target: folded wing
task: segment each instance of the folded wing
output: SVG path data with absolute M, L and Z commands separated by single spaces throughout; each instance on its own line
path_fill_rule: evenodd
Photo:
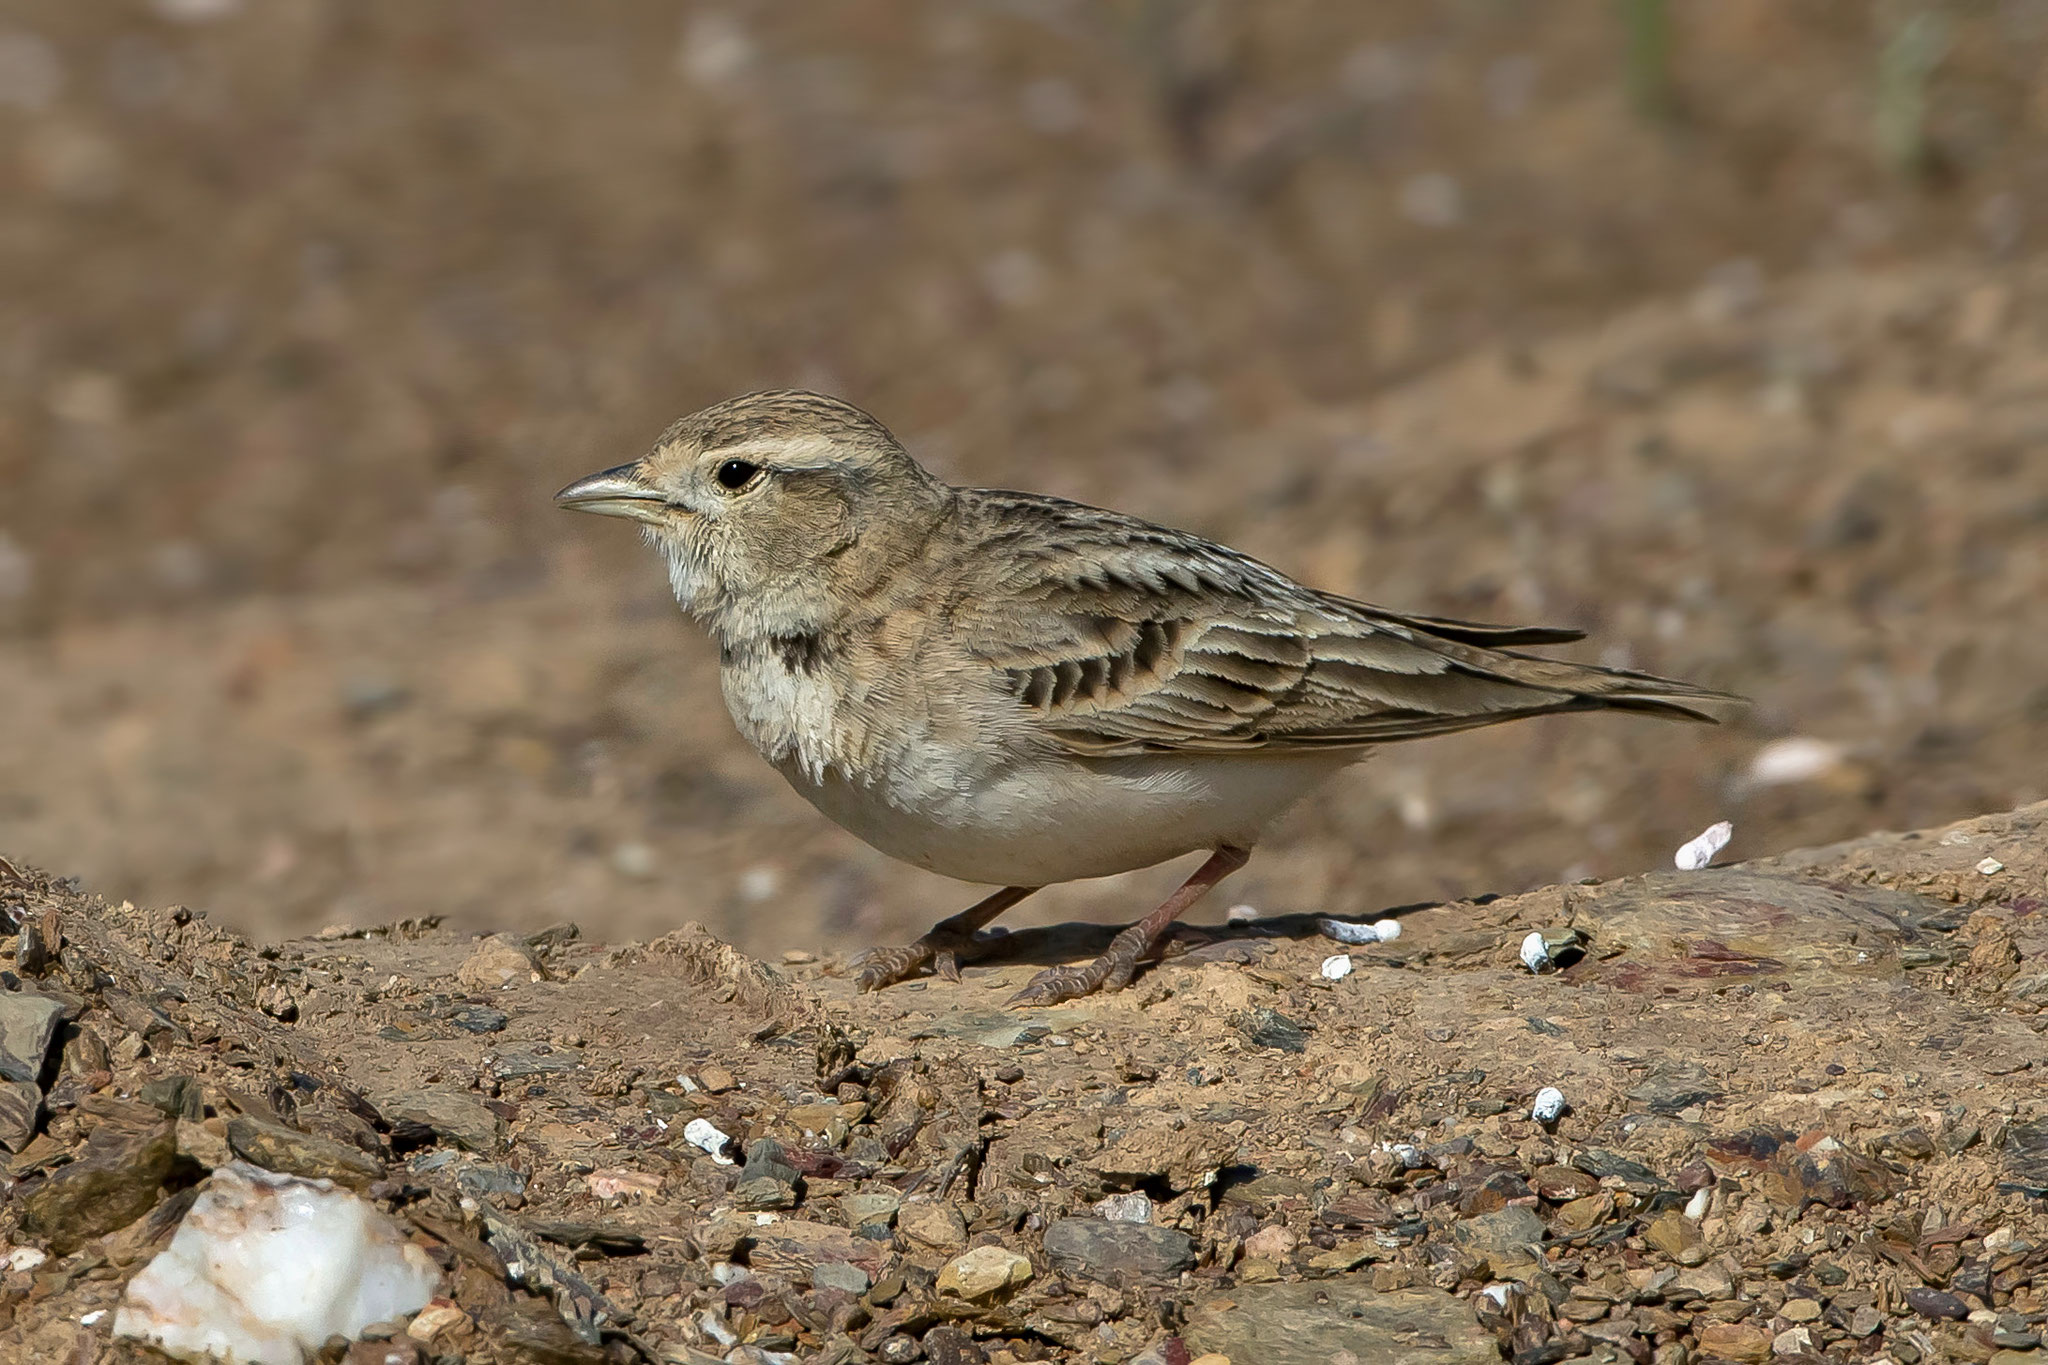
M 985 494 L 1000 523 L 1017 529 L 994 591 L 963 593 L 954 603 L 956 637 L 989 666 L 1051 741 L 1079 755 L 1343 748 L 1442 734 L 1534 715 L 1601 709 L 1629 710 L 1713 722 L 1712 705 L 1737 698 L 1647 674 L 1544 659 L 1500 647 L 1579 639 L 1576 631 L 1491 626 L 1397 613 L 1306 588 L 1262 563 L 1189 535 L 1096 509 L 1023 495 Z

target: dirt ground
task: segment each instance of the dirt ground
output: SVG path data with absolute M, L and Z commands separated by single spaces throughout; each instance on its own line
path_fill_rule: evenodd
M 0 0 L 0 1273 L 0 1361 L 134 1361 L 100 1314 L 168 1233 L 207 1171 L 233 1158 L 343 1181 L 398 1217 L 448 1274 L 436 1316 L 327 1353 L 352 1365 L 630 1361 L 1359 1365 L 1363 1362 L 2037 1361 L 2048 1302 L 2048 1049 L 2048 383 L 2047 4 L 1672 4 L 1667 65 L 1630 51 L 1621 4 L 839 3 L 474 0 Z M 633 456 L 678 412 L 782 383 L 828 389 L 868 406 L 946 477 L 1102 502 L 1217 537 L 1324 587 L 1409 610 L 1588 630 L 1573 653 L 1744 692 L 1754 707 L 1718 729 L 1567 717 L 1386 750 L 1291 815 L 1131 991 L 1027 1016 L 999 1003 L 1037 964 L 1087 955 L 1172 886 L 1182 867 L 1050 889 L 1005 918 L 1015 931 L 965 977 L 854 997 L 844 969 L 858 949 L 906 939 L 977 893 L 891 863 L 811 812 L 731 733 L 712 654 L 631 536 L 548 505 L 568 479 Z M 1404 925 L 1332 978 L 1320 915 Z M 1679 843 L 1726 818 L 1733 866 L 1669 872 Z M 1532 933 L 1561 970 L 1521 965 Z
M 330 1354 L 358 1365 L 443 1361 L 894 1362 L 1142 1361 L 1142 1365 L 1517 1361 L 2036 1361 L 2048 1302 L 2048 1125 L 2038 1074 L 2048 1059 L 2048 802 L 2003 815 L 1692 873 L 1666 872 L 1412 910 L 1398 939 L 1353 951 L 1348 976 L 1323 969 L 1336 947 L 1304 916 L 1191 932 L 1128 991 L 1039 1013 L 997 1007 L 1036 965 L 1100 949 L 1095 925 L 1022 932 L 962 977 L 855 996 L 840 957 L 756 963 L 694 926 L 639 946 L 590 942 L 566 924 L 525 940 L 405 926 L 295 940 L 260 952 L 187 911 L 90 903 L 31 869 L 1 870 L 0 907 L 19 925 L 0 1006 L 55 1002 L 62 1022 L 48 1056 L 26 1058 L 46 1106 L 8 1109 L 1 1241 L 49 1253 L 0 1276 L 0 1360 L 134 1362 L 147 1353 L 109 1341 L 107 1308 L 168 1235 L 198 1179 L 232 1157 L 357 1188 L 397 1215 L 447 1272 L 443 1302 Z M 1557 967 L 1534 973 L 1520 959 L 1529 935 L 1551 944 Z M 1533 1120 L 1545 1086 L 1561 1091 L 1562 1114 Z
M 893 865 L 818 819 L 743 749 L 714 698 L 711 657 L 630 535 L 553 511 L 554 487 L 637 452 L 673 414 L 749 387 L 811 383 L 862 401 L 949 477 L 1096 499 L 1215 535 L 1325 586 L 1404 608 L 1589 629 L 1581 657 L 1610 657 L 1751 694 L 1757 709 L 1717 733 L 1610 718 L 1550 722 L 1390 750 L 1291 819 L 1212 906 L 1348 913 L 1654 868 L 1701 826 L 1733 817 L 1741 856 L 2011 807 L 2047 795 L 2048 345 L 2036 240 L 2048 5 L 1942 7 L 1916 162 L 1880 155 L 1891 46 L 1920 8 L 1733 3 L 1675 7 L 1667 115 L 1633 113 L 1619 6 L 1054 4 L 799 7 L 184 0 L 112 8 L 19 0 L 0 9 L 0 847 L 137 903 L 188 903 L 259 939 L 436 914 L 471 928 L 531 929 L 570 918 L 607 937 L 650 937 L 692 919 L 758 954 L 902 940 L 975 893 Z M 1017 911 L 1017 923 L 1131 918 L 1174 883 L 1165 869 L 1051 892 Z M 1806 736 L 1834 746 L 1795 783 L 1750 780 L 1766 744 Z

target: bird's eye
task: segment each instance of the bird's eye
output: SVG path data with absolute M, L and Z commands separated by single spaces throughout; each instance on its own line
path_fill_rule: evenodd
M 721 486 L 730 491 L 739 491 L 754 481 L 760 472 L 760 467 L 747 461 L 734 459 L 721 462 L 713 476 Z

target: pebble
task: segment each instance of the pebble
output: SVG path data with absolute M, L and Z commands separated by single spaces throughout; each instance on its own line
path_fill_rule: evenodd
M 1105 1220 L 1145 1223 L 1151 1222 L 1154 1209 L 1153 1202 L 1149 1196 L 1139 1190 L 1105 1197 L 1093 1206 L 1095 1212 Z
M 1539 1245 L 1548 1232 L 1542 1218 L 1527 1206 L 1513 1205 L 1455 1223 L 1451 1230 L 1452 1238 L 1469 1251 L 1483 1255 L 1497 1278 L 1513 1278 L 1507 1271 L 1527 1266 L 1540 1257 Z
M 449 1016 L 449 1022 L 459 1029 L 474 1034 L 485 1034 L 503 1030 L 509 1021 L 509 1015 L 505 1011 L 484 1006 L 473 1005 L 458 1009 Z
M 133 1222 L 156 1205 L 160 1188 L 176 1159 L 175 1127 L 170 1120 L 163 1120 L 141 1130 L 106 1121 L 96 1128 L 79 1159 L 57 1170 L 49 1179 L 20 1200 L 22 1228 L 43 1238 L 53 1252 L 64 1256 L 94 1238 Z
M 1759 1365 L 1771 1357 L 1773 1341 L 1771 1334 L 1745 1322 L 1714 1322 L 1701 1327 L 1696 1334 L 1699 1354 L 1708 1357 L 1720 1357 L 1747 1365 Z
M 1320 974 L 1323 979 L 1333 981 L 1344 979 L 1353 973 L 1354 967 L 1352 958 L 1347 954 L 1335 954 L 1324 959 L 1320 968 Z
M 457 969 L 457 981 L 475 990 L 496 990 L 515 982 L 523 983 L 543 979 L 540 961 L 529 946 L 513 937 L 503 934 L 486 937 Z
M 1378 1362 L 1427 1361 L 1432 1365 L 1499 1365 L 1502 1353 L 1492 1333 L 1479 1326 L 1465 1301 L 1436 1289 L 1404 1288 L 1376 1291 L 1371 1275 L 1343 1274 L 1315 1281 L 1244 1285 L 1186 1309 L 1182 1337 L 1189 1354 L 1218 1355 L 1240 1365 L 1329 1365 L 1334 1361 Z
M 39 1080 L 48 1052 L 63 1012 L 63 1005 L 56 1000 L 32 993 L 9 991 L 0 994 L 0 1080 L 33 1084 Z
M 685 1126 L 683 1135 L 686 1141 L 708 1153 L 721 1165 L 735 1164 L 730 1156 L 726 1154 L 732 1138 L 708 1120 L 700 1117 L 690 1120 Z
M 385 1176 L 384 1164 L 357 1147 L 238 1114 L 226 1124 L 227 1145 L 236 1155 L 265 1170 L 310 1179 L 325 1179 L 360 1190 Z
M 1153 1281 L 1168 1280 L 1195 1265 L 1194 1244 L 1189 1235 L 1178 1230 L 1128 1222 L 1112 1222 L 1091 1218 L 1063 1218 L 1049 1223 L 1042 1237 L 1046 1254 L 1061 1274 L 1115 1285 L 1126 1277 Z
M 480 1155 L 492 1155 L 503 1145 L 506 1133 L 505 1122 L 478 1097 L 466 1093 L 433 1089 L 401 1092 L 378 1100 L 378 1108 L 391 1123 L 412 1122 L 432 1131 L 435 1137 Z
M 1915 1286 L 1906 1291 L 1905 1298 L 1909 1307 L 1922 1316 L 1931 1319 L 1961 1321 L 1968 1317 L 1970 1311 L 1967 1304 L 1957 1296 L 1922 1286 Z
M 1674 856 L 1675 867 L 1683 871 L 1696 871 L 1708 867 L 1719 852 L 1732 840 L 1733 828 L 1731 821 L 1720 821 L 1708 827 L 1697 836 L 1680 847 Z
M 983 1246 L 972 1249 L 946 1263 L 937 1276 L 936 1287 L 940 1293 L 973 1302 L 983 1301 L 1028 1283 L 1034 1274 L 1030 1258 L 1018 1252 L 1001 1246 Z
M 1539 1123 L 1548 1124 L 1554 1123 L 1565 1113 L 1566 1101 L 1562 1091 L 1554 1087 L 1544 1087 L 1537 1092 L 1531 1107 L 1531 1119 Z
M 929 1200 L 914 1199 L 902 1205 L 897 1214 L 896 1224 L 898 1231 L 911 1240 L 941 1251 L 951 1251 L 963 1247 L 967 1239 L 964 1219 L 958 1210 L 950 1204 Z
M 1786 1300 L 1780 1310 L 1780 1316 L 1793 1323 L 1800 1324 L 1815 1322 L 1822 1316 L 1822 1306 L 1818 1300 L 1801 1297 L 1793 1297 Z

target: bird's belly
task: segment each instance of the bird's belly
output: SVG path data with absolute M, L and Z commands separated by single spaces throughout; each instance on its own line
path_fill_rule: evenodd
M 882 777 L 869 786 L 850 782 L 834 771 L 818 781 L 785 764 L 784 774 L 821 812 L 871 845 L 893 857 L 962 881 L 1029 886 L 1117 874 L 1223 844 L 1250 847 L 1274 818 L 1359 754 L 1352 752 L 1285 756 L 1155 756 L 1018 766 L 986 774 L 951 773 L 942 779 Z

